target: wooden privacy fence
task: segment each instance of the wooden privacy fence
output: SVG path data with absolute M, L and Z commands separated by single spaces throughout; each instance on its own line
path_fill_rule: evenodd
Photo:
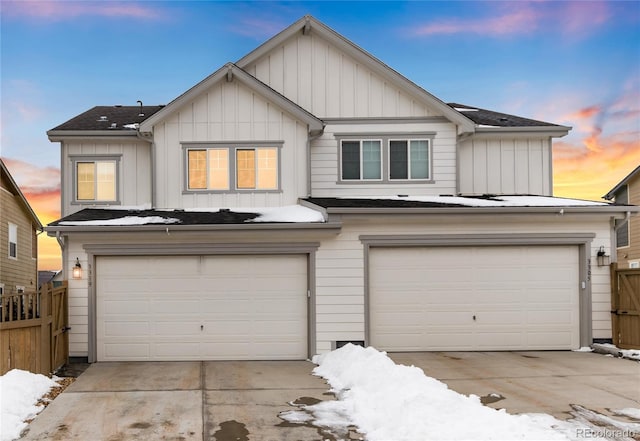
M 42 286 L 39 292 L 4 295 L 0 296 L 0 376 L 14 368 L 25 370 L 35 373 L 49 374 L 65 364 L 68 359 L 68 305 L 67 282 L 63 282 L 61 286 L 54 287 L 53 282 Z
M 611 267 L 611 283 L 612 295 L 611 299 L 612 311 L 612 326 L 613 342 L 618 348 L 629 349 L 635 349 L 640 348 L 640 269 L 617 269 L 615 262 Z

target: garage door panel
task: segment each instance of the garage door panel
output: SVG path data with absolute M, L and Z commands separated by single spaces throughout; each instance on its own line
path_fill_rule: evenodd
M 132 256 L 98 257 L 96 274 L 97 286 L 97 336 L 98 360 L 105 360 L 291 359 L 304 359 L 307 355 L 307 259 L 305 255 L 233 256 L 182 256 L 149 258 Z
M 371 248 L 369 256 L 369 315 L 371 344 L 383 350 L 458 350 L 542 349 L 546 346 L 551 349 L 573 349 L 579 346 L 578 246 L 487 246 L 483 247 L 437 247 Z

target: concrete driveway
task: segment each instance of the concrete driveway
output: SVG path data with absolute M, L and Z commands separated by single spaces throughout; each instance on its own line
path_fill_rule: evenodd
M 611 409 L 640 408 L 640 362 L 626 359 L 615 358 L 588 352 L 552 351 L 532 352 L 441 352 L 388 354 L 397 364 L 414 365 L 423 369 L 426 375 L 433 377 L 447 384 L 449 388 L 465 395 L 476 394 L 488 406 L 499 409 L 504 408 L 509 413 L 548 413 L 560 419 L 567 419 L 575 416 L 574 404 L 612 417 Z
M 295 409 L 289 402 L 313 404 L 319 400 L 333 400 L 324 381 L 312 375 L 312 362 L 130 362 L 93 364 L 31 423 L 24 440 L 81 440 L 85 441 L 166 440 L 196 441 L 325 440 L 333 438 L 309 425 L 295 425 L 283 422 L 277 415 L 282 411 Z M 507 409 L 509 413 L 544 412 L 565 419 L 571 417 L 572 403 L 610 415 L 609 409 L 640 408 L 640 363 L 591 353 L 562 352 L 435 352 L 389 354 L 396 362 L 423 368 L 426 374 L 441 380 L 460 393 L 479 395 L 491 407 Z M 360 439 L 354 432 L 351 439 Z
M 317 430 L 309 426 L 284 424 L 277 416 L 282 411 L 296 409 L 287 402 L 310 403 L 334 398 L 325 394 L 327 387 L 323 380 L 310 374 L 314 364 L 304 361 L 254 362 L 118 362 L 93 364 L 63 393 L 56 398 L 29 426 L 29 431 L 21 440 L 53 441 L 80 440 L 84 441 L 167 440 L 183 441 L 196 440 L 218 441 L 267 440 L 319 440 L 323 439 Z

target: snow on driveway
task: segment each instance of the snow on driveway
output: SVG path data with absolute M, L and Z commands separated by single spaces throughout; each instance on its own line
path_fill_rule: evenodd
M 283 413 L 279 416 L 292 423 L 312 424 L 339 437 L 348 437 L 351 429 L 356 428 L 369 441 L 470 440 L 578 440 L 587 438 L 591 440 L 606 439 L 612 435 L 632 438 L 640 434 L 640 424 L 618 422 L 609 418 L 607 424 L 617 432 L 601 430 L 585 421 L 561 421 L 547 414 L 520 414 L 514 415 L 482 405 L 477 395 L 465 396 L 449 389 L 446 384 L 425 375 L 422 369 L 396 364 L 383 352 L 350 344 L 331 352 L 314 357 L 312 361 L 318 365 L 313 373 L 327 380 L 338 400 L 322 402 Z M 625 414 L 634 413 L 634 409 L 624 409 Z

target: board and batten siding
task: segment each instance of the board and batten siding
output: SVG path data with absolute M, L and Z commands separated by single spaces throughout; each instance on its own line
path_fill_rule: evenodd
M 428 122 L 416 123 L 402 122 L 404 123 L 366 124 L 331 124 L 326 126 L 323 136 L 313 141 L 311 145 L 311 176 L 312 196 L 317 197 L 389 196 L 395 196 L 399 194 L 414 195 L 431 195 L 452 194 L 456 193 L 456 128 L 454 124 L 445 122 Z M 340 142 L 335 133 L 344 134 L 351 133 L 374 139 L 382 133 L 391 138 L 414 133 L 435 133 L 431 141 L 431 164 L 432 180 L 428 182 L 415 181 L 389 182 L 368 181 L 364 182 L 339 182 Z M 388 156 L 388 146 L 383 144 L 383 156 Z M 367 133 L 374 133 L 370 137 Z
M 463 194 L 523 194 L 552 195 L 551 176 L 551 142 L 549 138 L 505 139 L 492 139 L 483 137 L 465 140 L 459 144 L 459 192 Z
M 61 172 L 63 189 L 62 194 L 62 217 L 66 216 L 85 208 L 104 207 L 88 201 L 84 203 L 73 203 L 75 193 L 74 182 L 73 158 L 80 157 L 90 161 L 92 156 L 109 156 L 118 157 L 117 196 L 121 206 L 151 206 L 151 150 L 150 143 L 135 139 L 129 140 L 78 140 L 61 142 L 63 159 Z
M 375 72 L 312 31 L 309 35 L 298 34 L 250 65 L 240 67 L 272 88 L 320 118 L 415 117 L 441 116 L 439 112 L 434 111 L 386 78 L 380 72 Z
M 351 215 L 342 217 L 343 227 L 341 233 L 334 239 L 324 240 L 316 255 L 317 351 L 321 353 L 331 350 L 335 341 L 348 340 L 365 340 L 365 268 L 363 243 L 359 239 L 361 235 L 482 234 L 503 234 L 507 230 L 514 235 L 532 233 L 592 233 L 596 235 L 591 244 L 591 260 L 592 320 L 593 338 L 611 338 L 610 301 L 610 284 L 608 267 L 597 267 L 594 262 L 597 251 L 602 244 L 607 250 L 611 233 L 602 220 L 573 218 L 570 222 L 558 221 L 555 215 L 528 216 L 528 221 L 521 216 L 503 215 L 497 223 L 495 216 L 468 215 L 462 220 L 442 215 L 434 215 L 430 217 L 406 215 L 401 220 L 396 216 L 365 216 Z
M 307 195 L 307 144 L 308 130 L 307 126 L 238 81 L 218 83 L 160 123 L 154 125 L 155 163 L 155 196 L 156 206 L 162 208 L 239 207 L 263 207 L 295 204 L 298 198 Z M 183 143 L 196 143 L 189 146 L 207 146 L 207 142 L 228 142 L 228 146 L 234 147 L 234 142 L 256 142 L 273 141 L 284 142 L 280 151 L 280 181 L 281 191 L 272 191 L 185 192 L 185 179 L 186 167 Z

